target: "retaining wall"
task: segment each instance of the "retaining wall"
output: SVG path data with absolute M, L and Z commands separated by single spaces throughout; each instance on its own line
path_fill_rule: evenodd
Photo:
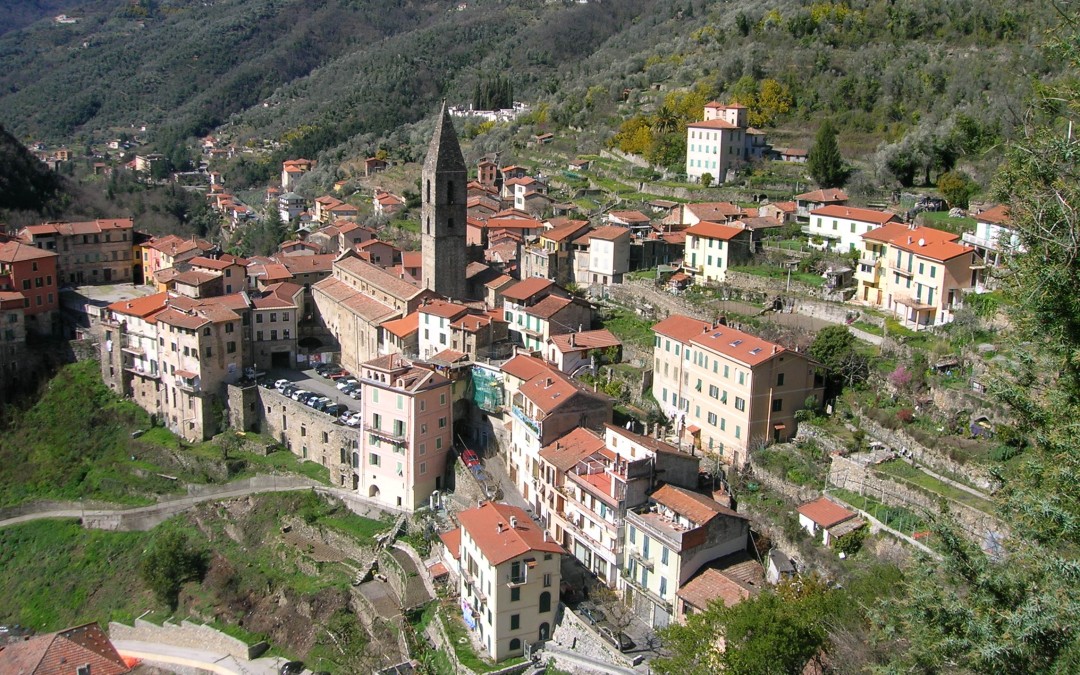
M 160 626 L 137 618 L 133 626 L 115 622 L 109 624 L 109 635 L 111 640 L 127 640 L 156 643 L 228 655 L 238 659 L 250 660 L 258 657 L 267 650 L 268 646 L 264 641 L 250 646 L 245 642 L 206 625 L 192 623 L 185 620 L 178 624 L 166 622 Z

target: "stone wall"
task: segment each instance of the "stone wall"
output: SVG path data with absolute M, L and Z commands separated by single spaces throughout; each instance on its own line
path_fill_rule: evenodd
M 957 462 L 939 452 L 923 445 L 901 429 L 887 429 L 875 421 L 856 411 L 860 426 L 872 437 L 894 450 L 905 449 L 911 453 L 911 457 L 917 462 L 946 475 L 963 476 L 971 483 L 980 489 L 992 492 L 996 487 L 996 483 L 985 469 Z
M 754 479 L 764 485 L 771 491 L 778 493 L 790 501 L 799 504 L 814 500 L 821 495 L 820 489 L 808 486 L 801 486 L 790 483 L 782 478 L 775 475 L 766 469 L 755 465 L 755 454 L 750 452 L 748 466 Z M 785 446 L 790 447 L 789 443 L 770 446 L 775 451 L 783 451 Z M 807 425 L 800 425 L 800 435 L 801 427 Z
M 299 457 L 322 464 L 330 469 L 332 484 L 351 488 L 352 471 L 349 461 L 353 450 L 360 447 L 363 432 L 361 428 L 342 425 L 333 417 L 283 395 L 276 390 L 264 387 L 255 387 L 255 393 L 258 404 L 258 428 L 262 433 L 275 439 Z M 244 428 L 250 428 L 250 423 Z
M 235 658 L 247 660 L 256 658 L 267 651 L 268 645 L 264 642 L 249 645 L 243 641 L 228 635 L 209 626 L 183 621 L 179 624 L 165 622 L 160 626 L 141 619 L 136 619 L 133 626 L 115 622 L 109 624 L 109 637 L 113 640 L 126 640 L 156 643 L 229 655 Z
M 940 500 L 946 499 L 951 514 L 957 519 L 971 538 L 980 543 L 988 531 L 1004 533 L 1006 528 L 1001 521 L 970 506 L 921 489 L 899 479 L 885 478 L 875 474 L 872 468 L 841 456 L 833 456 L 829 474 L 829 483 L 837 487 L 872 497 L 888 505 L 936 513 L 940 513 Z
M 386 577 L 387 581 L 391 588 L 402 603 L 407 596 L 408 577 L 406 571 L 388 550 L 381 550 L 378 555 L 379 567 L 379 572 Z

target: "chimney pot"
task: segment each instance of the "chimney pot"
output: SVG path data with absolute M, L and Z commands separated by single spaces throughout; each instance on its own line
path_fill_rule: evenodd
M 503 524 L 502 522 L 498 522 L 497 525 L 497 532 L 500 533 L 503 531 Z
M 516 516 L 511 516 L 510 521 L 510 525 L 511 529 L 516 529 L 518 522 Z

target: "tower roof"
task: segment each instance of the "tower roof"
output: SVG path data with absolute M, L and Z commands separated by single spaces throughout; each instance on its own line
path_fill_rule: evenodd
M 439 171 L 467 171 L 458 138 L 445 101 L 443 101 L 441 109 L 428 150 L 424 165 L 424 172 Z

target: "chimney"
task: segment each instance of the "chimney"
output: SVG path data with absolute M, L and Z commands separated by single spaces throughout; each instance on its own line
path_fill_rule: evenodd
M 497 525 L 497 533 L 502 533 L 503 529 L 504 526 L 502 522 L 498 522 Z
M 575 333 L 570 333 L 569 340 L 569 344 L 571 348 L 576 347 Z
M 775 354 L 778 352 L 778 346 L 774 344 L 772 347 L 772 353 Z
M 518 522 L 516 516 L 511 516 L 510 519 L 510 525 L 511 529 L 515 529 L 517 528 L 517 524 Z
M 547 543 L 549 540 L 549 534 L 547 530 L 543 531 L 544 542 Z

